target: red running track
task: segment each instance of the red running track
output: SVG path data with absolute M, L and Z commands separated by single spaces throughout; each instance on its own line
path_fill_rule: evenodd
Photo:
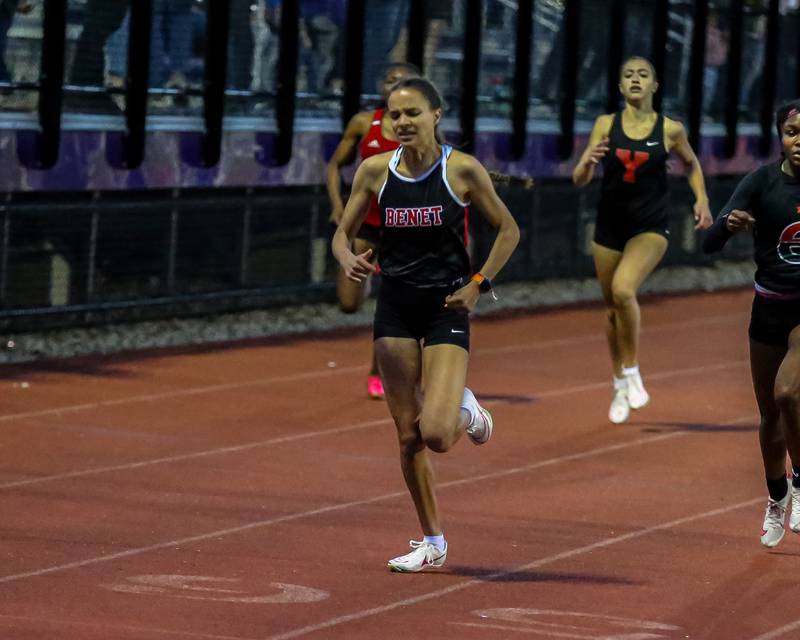
M 489 445 L 474 448 L 466 439 L 434 461 L 450 551 L 447 565 L 438 573 L 402 575 L 388 573 L 385 560 L 402 552 L 419 529 L 400 474 L 393 428 L 383 403 L 364 399 L 368 332 L 241 343 L 224 347 L 80 359 L 4 369 L 0 451 L 0 638 L 18 640 L 53 638 L 140 640 L 393 639 L 578 638 L 632 640 L 693 638 L 758 640 L 800 638 L 800 609 L 793 590 L 800 561 L 800 537 L 789 534 L 775 550 L 762 549 L 758 540 L 766 497 L 757 442 L 757 413 L 749 379 L 746 338 L 750 292 L 650 299 L 643 304 L 642 373 L 654 400 L 623 426 L 606 422 L 611 383 L 600 308 L 578 308 L 475 321 L 469 384 L 492 409 L 497 429 Z

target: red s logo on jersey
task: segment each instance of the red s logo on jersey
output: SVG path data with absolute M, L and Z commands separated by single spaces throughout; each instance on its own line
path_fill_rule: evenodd
M 790 264 L 796 265 L 800 265 L 800 222 L 795 222 L 788 226 L 782 231 L 777 249 L 777 253 L 782 260 Z
M 648 152 L 634 151 L 626 149 L 616 148 L 616 157 L 621 161 L 627 171 L 623 176 L 623 180 L 628 183 L 636 183 L 636 178 L 635 171 L 649 159 L 650 155 Z

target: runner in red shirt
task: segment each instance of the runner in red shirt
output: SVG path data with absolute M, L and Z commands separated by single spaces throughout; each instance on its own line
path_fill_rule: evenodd
M 376 110 L 360 112 L 351 119 L 327 167 L 327 187 L 332 209 L 330 220 L 338 226 L 344 209 L 344 204 L 341 192 L 341 168 L 351 162 L 357 148 L 361 159 L 396 149 L 400 145 L 392 130 L 391 121 L 383 105 Z M 354 240 L 352 249 L 357 255 L 371 249 L 373 262 L 376 257 L 381 224 L 377 200 L 372 198 L 367 217 Z M 337 291 L 341 309 L 346 313 L 353 313 L 359 309 L 368 292 L 369 282 L 359 283 L 348 279 L 340 268 L 337 283 Z M 388 66 L 381 84 L 381 92 L 385 98 L 393 85 L 405 77 L 420 76 L 420 69 L 409 63 L 397 62 Z M 374 399 L 382 399 L 384 395 L 383 386 L 373 352 L 368 381 L 368 395 Z

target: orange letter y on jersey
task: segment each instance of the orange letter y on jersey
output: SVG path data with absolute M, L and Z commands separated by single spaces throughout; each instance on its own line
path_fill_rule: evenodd
M 626 172 L 623 177 L 624 182 L 632 183 L 636 183 L 636 170 L 648 160 L 650 154 L 646 152 L 636 151 L 635 152 L 627 149 L 618 148 L 616 151 L 616 157 L 625 165 Z

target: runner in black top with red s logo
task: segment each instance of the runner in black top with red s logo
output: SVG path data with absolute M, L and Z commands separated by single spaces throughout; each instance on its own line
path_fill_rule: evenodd
M 800 99 L 781 107 L 776 114 L 776 123 L 783 153 L 781 160 L 761 167 L 742 180 L 710 230 L 704 242 L 705 252 L 719 251 L 733 234 L 743 231 L 753 231 L 756 266 L 755 289 L 749 330 L 751 375 L 761 417 L 759 438 L 769 496 L 761 533 L 761 543 L 768 547 L 775 547 L 785 535 L 784 521 L 791 500 L 790 530 L 800 533 Z M 787 452 L 792 466 L 792 482 L 787 486 L 786 471 Z

